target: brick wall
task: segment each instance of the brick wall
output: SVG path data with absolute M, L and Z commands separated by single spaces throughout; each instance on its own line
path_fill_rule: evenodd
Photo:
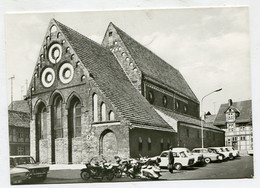
M 155 130 L 143 129 L 135 128 L 130 130 L 130 156 L 133 157 L 139 157 L 139 153 L 143 156 L 155 156 L 161 154 L 162 150 L 167 150 L 169 145 L 173 146 L 173 147 L 177 146 L 177 135 L 176 133 L 163 131 Z M 142 148 L 140 151 L 139 146 L 139 138 L 143 139 L 142 140 Z M 148 140 L 148 136 L 151 140 L 151 147 L 149 151 Z M 163 148 L 161 148 L 161 139 L 163 139 Z M 169 139 L 169 143 L 168 145 L 168 141 Z
M 62 85 L 57 87 L 57 89 L 46 92 L 38 91 L 38 93 L 34 93 L 32 99 L 32 105 L 33 113 L 31 123 L 31 129 L 30 133 L 31 139 L 31 146 L 32 148 L 31 155 L 36 158 L 36 138 L 35 121 L 38 104 L 42 102 L 47 106 L 47 140 L 40 140 L 40 162 L 45 163 L 52 163 L 52 149 L 51 145 L 52 141 L 52 133 L 51 129 L 52 123 L 51 124 L 52 118 L 51 114 L 52 112 L 52 100 L 55 93 L 61 96 L 63 101 L 62 107 L 63 111 L 62 121 L 63 127 L 63 138 L 59 138 L 55 139 L 55 163 L 68 163 L 69 158 L 68 149 L 68 111 L 70 100 L 72 95 L 77 96 L 80 100 L 82 104 L 81 111 L 81 137 L 72 138 L 72 163 L 80 163 L 100 154 L 100 145 L 99 141 L 101 133 L 106 129 L 103 128 L 109 129 L 115 133 L 118 142 L 117 149 L 117 153 L 125 157 L 129 157 L 128 127 L 126 130 L 126 124 L 121 117 L 117 110 L 98 88 L 92 78 L 87 77 L 83 83 L 72 86 L 65 87 Z M 100 114 L 98 122 L 93 123 L 93 114 L 92 97 L 94 93 L 98 95 L 98 112 L 101 113 L 101 104 L 106 103 L 106 111 L 107 121 L 101 122 Z M 115 115 L 115 120 L 111 121 L 108 120 L 109 113 L 112 109 Z M 114 122 L 122 122 L 114 128 L 110 124 Z
M 201 136 L 201 129 L 200 127 L 184 123 L 178 123 L 178 142 L 177 146 L 180 147 L 185 147 L 191 149 L 199 147 L 199 149 L 202 145 Z M 204 128 L 204 137 L 203 135 L 204 141 L 204 147 L 217 146 L 224 146 L 225 138 L 225 133 L 220 131 L 212 130 L 211 130 Z

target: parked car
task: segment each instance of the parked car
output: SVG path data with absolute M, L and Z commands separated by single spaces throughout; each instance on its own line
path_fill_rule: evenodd
M 248 155 L 253 156 L 253 150 L 249 150 L 247 151 Z
M 194 161 L 195 161 L 194 157 L 189 156 L 185 154 L 185 151 L 181 150 L 180 150 L 171 151 L 173 152 L 174 160 L 174 167 L 176 170 L 180 170 L 183 168 L 181 167 L 186 167 L 194 165 Z M 155 158 L 159 157 L 161 161 L 160 164 L 159 162 L 160 167 L 167 167 L 168 165 L 168 158 L 169 150 L 165 150 L 167 151 L 163 151 L 160 156 L 153 157 Z
M 41 180 L 45 180 L 47 176 L 48 170 L 49 172 L 49 167 L 45 165 L 43 165 L 36 163 L 32 156 L 10 156 L 10 164 L 17 168 L 26 169 L 29 171 L 29 177 L 30 179 L 37 178 Z
M 12 185 L 17 184 L 19 184 L 24 182 L 29 179 L 29 171 L 26 169 L 18 168 L 14 167 L 10 162 L 10 182 Z
M 204 159 L 202 154 L 193 153 L 187 148 L 173 148 L 172 151 L 178 152 L 183 151 L 186 155 L 194 158 L 194 165 L 204 165 L 205 163 L 204 164 Z
M 224 159 L 228 159 L 232 160 L 234 158 L 231 152 L 229 152 L 220 147 L 209 147 L 209 149 L 208 147 L 209 151 L 213 151 L 223 156 Z
M 234 149 L 233 147 L 229 146 L 227 147 L 222 147 L 227 151 L 232 153 L 232 154 L 235 158 L 240 156 L 240 155 L 239 151 Z
M 221 161 L 223 160 L 223 156 L 212 151 L 208 151 L 210 150 L 206 148 L 195 148 L 192 150 L 193 154 L 202 154 L 204 158 L 204 162 L 207 164 L 214 161 Z

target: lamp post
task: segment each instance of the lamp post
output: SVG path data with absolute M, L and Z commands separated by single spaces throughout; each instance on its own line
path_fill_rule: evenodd
M 204 119 L 203 104 L 203 100 L 208 96 L 216 92 L 218 92 L 222 90 L 222 88 L 215 90 L 206 95 L 201 99 L 201 104 L 200 102 L 201 106 L 201 138 L 202 148 L 204 148 L 204 136 L 203 132 L 204 124 Z

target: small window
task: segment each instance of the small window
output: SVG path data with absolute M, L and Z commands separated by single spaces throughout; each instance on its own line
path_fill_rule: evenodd
M 179 109 L 179 102 L 177 101 L 176 100 L 175 105 L 176 109 Z
M 60 31 L 57 35 L 57 37 L 58 39 L 61 35 Z
M 186 134 L 188 138 L 189 136 L 189 129 L 186 129 Z
M 109 114 L 109 120 L 111 121 L 115 120 L 115 115 L 113 111 L 110 111 Z
M 167 105 L 167 96 L 163 96 L 162 103 L 163 101 L 163 106 L 166 107 Z
M 163 148 L 164 145 L 164 142 L 163 137 L 160 142 L 161 150 L 162 151 L 164 150 L 164 146 Z
M 106 121 L 106 106 L 104 102 L 102 102 L 101 107 L 101 121 Z
M 54 25 L 53 25 L 50 30 L 51 33 L 53 33 L 57 31 L 57 27 Z
M 152 150 L 151 149 L 151 138 L 149 136 L 147 140 L 148 144 L 148 151 Z
M 93 99 L 92 103 L 93 107 L 93 121 L 96 122 L 98 121 L 98 98 L 97 94 L 93 94 Z
M 187 107 L 188 106 L 184 105 L 184 112 L 187 112 Z
M 109 33 L 109 37 L 111 37 L 113 33 L 111 30 Z
M 168 139 L 167 142 L 167 149 L 170 149 L 170 139 Z
M 139 137 L 138 150 L 141 151 L 142 151 L 142 139 L 143 138 Z
M 152 104 L 154 101 L 154 96 L 152 91 L 149 91 L 148 94 L 148 101 Z

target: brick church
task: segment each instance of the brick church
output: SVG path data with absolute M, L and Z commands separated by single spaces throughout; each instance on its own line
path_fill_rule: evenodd
M 95 156 L 102 155 L 108 158 L 117 155 L 123 157 L 137 157 L 141 154 L 147 156 L 154 156 L 171 146 L 192 148 L 201 146 L 201 139 L 199 110 L 200 106 L 199 101 L 179 71 L 174 68 L 132 38 L 112 23 L 108 27 L 101 45 L 91 40 L 74 30 L 53 19 L 50 23 L 45 36 L 31 81 L 27 99 L 31 108 L 30 139 L 31 154 L 38 161 L 44 163 L 82 163 Z M 224 145 L 224 131 L 212 125 L 204 127 L 204 146 L 219 146 Z

